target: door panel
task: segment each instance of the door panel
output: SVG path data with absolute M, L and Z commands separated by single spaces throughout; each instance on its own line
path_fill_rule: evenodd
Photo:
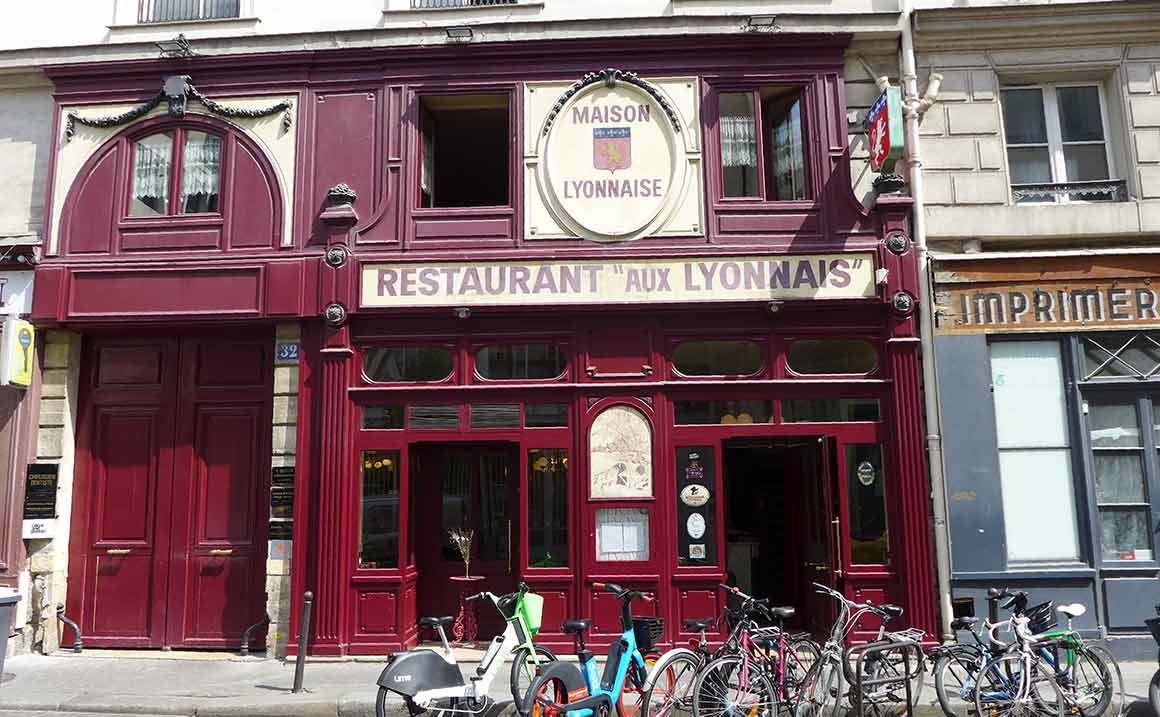
M 154 620 L 153 610 L 157 577 L 153 554 L 141 552 L 137 554 L 120 555 L 98 554 L 92 559 L 93 573 L 91 579 L 93 598 L 90 609 L 86 613 L 91 618 L 83 629 L 86 641 L 92 636 L 121 638 L 124 645 L 129 646 L 128 641 L 140 641 L 142 647 L 155 646 L 158 636 L 154 629 L 158 621 Z
M 827 638 L 837 614 L 837 603 L 832 597 L 818 594 L 814 591 L 813 582 L 838 590 L 841 574 L 840 545 L 835 541 L 836 497 L 836 476 L 837 442 L 833 437 L 826 437 L 819 441 L 817 450 L 802 452 L 803 476 L 807 479 L 804 486 L 806 537 L 802 547 L 803 565 L 803 587 L 805 591 L 802 602 L 806 609 L 810 631 L 819 639 Z

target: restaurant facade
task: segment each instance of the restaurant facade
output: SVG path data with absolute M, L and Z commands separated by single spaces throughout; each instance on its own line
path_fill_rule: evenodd
M 55 86 L 56 119 L 45 248 L 33 308 L 36 325 L 75 340 L 76 448 L 67 531 L 67 611 L 92 647 L 236 648 L 246 627 L 270 615 L 269 644 L 293 645 L 304 591 L 313 595 L 312 655 L 384 654 L 416 644 L 420 615 L 455 613 L 461 591 L 508 592 L 521 580 L 545 596 L 544 643 L 563 648 L 573 643 L 558 627 L 566 617 L 592 617 L 593 644 L 619 631 L 616 602 L 591 586 L 608 580 L 654 592 L 668 643 L 688 638 L 681 620 L 721 614 L 724 581 L 798 608 L 804 626 L 826 630 L 834 608 L 811 590 L 812 581 L 840 586 L 850 597 L 905 605 L 907 624 L 934 631 L 936 616 L 916 315 L 919 291 L 907 196 L 883 193 L 868 209 L 852 193 L 843 80 L 845 37 L 736 35 L 324 51 L 57 66 L 47 70 Z M 448 534 L 471 531 L 471 562 L 466 567 Z M 484 637 L 497 621 L 480 610 Z

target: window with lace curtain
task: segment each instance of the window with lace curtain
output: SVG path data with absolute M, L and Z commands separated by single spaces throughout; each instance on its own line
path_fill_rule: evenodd
M 140 217 L 219 212 L 219 191 L 221 175 L 222 143 L 221 137 L 207 132 L 179 129 L 146 136 L 135 142 L 133 156 L 132 185 L 129 215 Z
M 719 95 L 718 120 L 723 196 L 727 198 L 750 198 L 774 201 L 807 199 L 806 176 L 803 146 L 803 124 L 800 88 L 768 87 L 743 92 L 724 92 Z

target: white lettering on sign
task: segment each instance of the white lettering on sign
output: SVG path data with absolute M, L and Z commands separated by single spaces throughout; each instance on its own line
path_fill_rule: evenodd
M 362 269 L 361 306 L 368 307 L 520 305 L 695 302 L 788 299 L 829 299 L 874 297 L 875 293 L 873 256 L 864 253 L 781 257 L 713 257 L 682 259 L 648 259 L 618 262 L 594 260 L 533 262 L 404 264 L 365 264 Z

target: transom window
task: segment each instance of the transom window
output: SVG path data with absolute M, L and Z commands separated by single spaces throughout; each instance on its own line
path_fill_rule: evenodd
M 369 380 L 379 382 L 431 382 L 444 380 L 451 375 L 453 367 L 453 355 L 449 348 L 437 346 L 393 346 L 369 349 L 364 358 L 364 373 Z
M 744 92 L 720 93 L 718 122 L 723 193 L 725 198 L 759 198 L 767 200 L 802 200 L 807 198 L 806 177 L 803 144 L 803 125 L 800 87 L 766 87 Z
M 485 346 L 476 353 L 476 370 L 482 378 L 496 380 L 526 379 L 527 380 L 556 378 L 564 372 L 565 360 L 562 350 L 556 344 L 543 344 L 500 344 Z
M 797 374 L 818 375 L 854 375 L 871 373 L 877 366 L 878 357 L 876 348 L 868 341 L 860 339 L 803 339 L 792 342 L 787 353 L 787 367 Z
M 1112 162 L 1108 146 L 1101 86 L 1097 84 L 1082 85 L 1047 85 L 1004 89 L 1001 93 L 1010 177 L 1014 199 L 1017 203 L 1032 202 L 1066 202 L 1076 200 L 1107 200 L 1120 198 L 1117 191 L 1110 191 L 1106 183 L 1110 178 Z M 1103 182 L 1103 187 L 1088 184 Z
M 763 353 L 759 344 L 753 341 L 743 340 L 711 340 L 707 341 L 684 341 L 677 345 L 673 352 L 673 366 L 680 373 L 687 376 L 751 376 L 760 372 L 763 366 Z
M 1081 339 L 1084 356 L 1084 369 L 1083 380 L 1134 378 L 1140 380 L 1155 379 L 1160 371 L 1160 335 L 1141 332 L 1135 333 L 1085 334 Z
M 218 212 L 222 153 L 222 137 L 201 131 L 178 129 L 146 136 L 134 144 L 131 198 L 129 212 L 131 216 L 151 216 Z

